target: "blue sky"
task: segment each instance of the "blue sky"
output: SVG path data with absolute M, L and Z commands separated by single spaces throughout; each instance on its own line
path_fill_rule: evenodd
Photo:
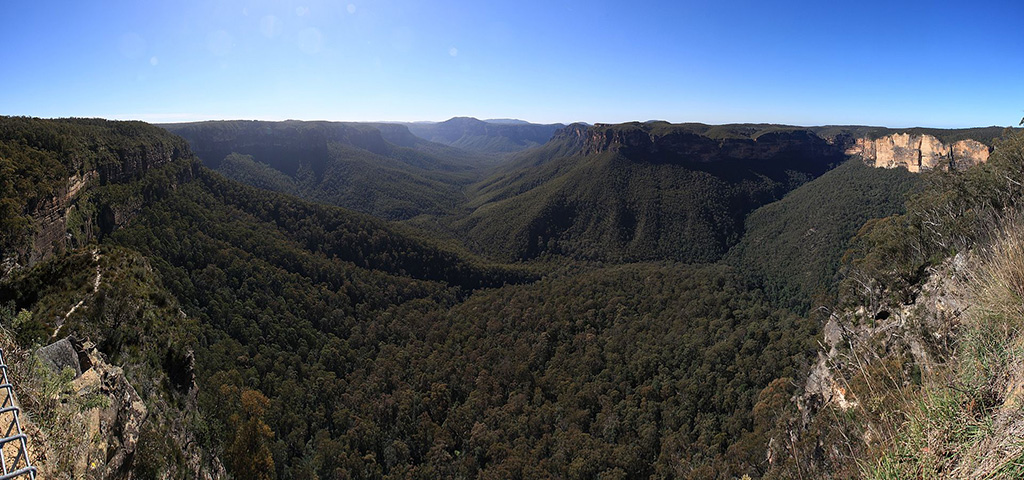
M 0 5 L 0 114 L 48 117 L 81 116 L 144 120 L 156 122 L 212 119 L 441 120 L 454 116 L 525 119 L 536 122 L 617 122 L 655 119 L 712 123 L 751 122 L 951 127 L 1016 124 L 1024 114 L 1024 6 L 1020 0 L 979 2 L 857 1 L 560 1 L 270 0 L 88 1 L 4 0 Z

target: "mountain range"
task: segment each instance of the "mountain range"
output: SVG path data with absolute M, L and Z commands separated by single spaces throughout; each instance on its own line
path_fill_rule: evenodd
M 482 121 L 471 117 L 456 117 L 445 121 L 436 123 L 421 122 L 405 124 L 413 134 L 428 140 L 474 152 L 493 154 L 500 154 L 520 151 L 546 143 L 556 131 L 565 126 L 561 124 L 540 125 L 513 119 L 487 120 Z

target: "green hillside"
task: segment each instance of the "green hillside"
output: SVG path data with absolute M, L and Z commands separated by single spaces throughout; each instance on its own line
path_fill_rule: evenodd
M 883 169 L 871 168 L 856 160 L 851 160 L 791 192 L 782 199 L 759 208 L 747 217 L 744 234 L 740 242 L 730 251 L 728 261 L 747 271 L 763 277 L 766 288 L 781 300 L 797 302 L 824 301 L 835 294 L 841 257 L 850 246 L 850 241 L 867 220 L 901 213 L 909 195 L 921 187 L 922 178 L 903 169 Z
M 689 127 L 657 123 L 588 127 L 571 126 L 542 148 L 527 151 L 513 158 L 494 175 L 470 188 L 472 213 L 454 225 L 464 233 L 469 245 L 497 258 L 528 259 L 552 253 L 576 258 L 615 261 L 669 259 L 690 262 L 708 262 L 718 260 L 742 235 L 745 216 L 758 207 L 781 198 L 788 191 L 822 174 L 845 157 L 819 137 L 800 131 L 734 140 L 729 144 L 692 132 Z
M 402 125 L 325 122 L 254 122 L 237 121 L 162 125 L 168 130 L 184 137 L 207 166 L 216 169 L 230 178 L 263 188 L 293 194 L 311 200 L 353 209 L 387 219 L 407 219 L 423 214 L 439 215 L 453 211 L 463 198 L 462 186 L 477 178 L 476 171 L 488 162 L 487 158 L 423 140 L 412 135 Z M 248 156 L 251 161 L 243 161 L 232 153 Z
M 570 270 L 537 283 L 468 292 L 526 278 L 520 271 L 484 266 L 392 232 L 374 219 L 258 191 L 206 174 L 151 207 L 132 225 L 115 233 L 111 240 L 149 255 L 169 288 L 200 323 L 207 346 L 199 350 L 201 404 L 224 446 L 240 441 L 229 420 L 242 407 L 224 403 L 225 392 L 259 391 L 275 407 L 262 417 L 275 436 L 264 441 L 280 469 L 310 469 L 319 475 L 390 476 L 415 475 L 585 475 L 591 473 L 642 475 L 724 468 L 740 471 L 753 467 L 730 460 L 726 452 L 750 438 L 757 393 L 779 375 L 793 375 L 814 344 L 795 339 L 812 339 L 814 324 L 772 307 L 758 290 L 724 267 L 705 269 L 649 264 L 574 273 Z M 681 471 L 672 458 L 701 458 Z M 565 450 L 565 456 L 546 458 L 551 450 Z M 710 376 L 722 379 L 718 384 L 695 380 Z M 565 421 L 549 423 L 557 411 Z M 584 454 L 596 462 L 578 463 Z

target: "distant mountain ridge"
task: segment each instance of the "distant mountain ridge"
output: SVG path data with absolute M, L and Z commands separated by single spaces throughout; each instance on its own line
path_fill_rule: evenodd
M 524 125 L 528 125 L 532 123 L 524 120 L 508 118 L 504 118 L 500 119 L 487 119 L 481 120 L 487 123 L 496 124 Z
M 683 261 L 715 261 L 736 244 L 744 233 L 744 216 L 837 166 L 867 145 L 888 144 L 892 138 L 931 138 L 936 145 L 972 145 L 983 154 L 1003 130 L 997 127 L 951 130 L 842 126 L 804 127 L 768 124 L 713 125 L 656 121 L 609 124 L 536 125 L 517 120 L 482 121 L 474 118 L 460 117 L 433 124 L 310 122 L 206 122 L 164 126 L 186 138 L 203 161 L 230 178 L 263 188 L 349 208 L 392 220 L 414 220 L 415 225 L 464 242 L 479 253 L 506 260 L 523 260 L 550 254 L 616 261 L 668 259 Z M 532 139 L 516 145 L 525 150 L 498 155 L 464 147 L 469 141 L 491 148 L 531 136 L 541 144 L 526 148 Z M 897 149 L 902 157 L 914 157 L 913 149 Z M 875 158 L 865 154 L 863 161 L 875 167 Z
M 387 219 L 406 219 L 425 213 L 442 214 L 451 211 L 462 199 L 461 186 L 476 179 L 472 172 L 491 161 L 483 156 L 425 140 L 414 135 L 403 125 L 358 123 L 285 121 L 281 122 L 244 121 L 228 121 L 161 125 L 166 129 L 185 138 L 205 165 L 241 182 L 299 196 L 311 200 L 350 208 Z
M 324 122 L 213 122 L 165 126 L 187 138 L 204 162 L 228 177 L 255 186 L 349 208 L 393 220 L 413 220 L 414 225 L 460 241 L 478 253 L 500 260 L 526 260 L 551 255 L 609 261 L 673 260 L 687 262 L 717 261 L 746 235 L 745 218 L 756 209 L 776 201 L 855 155 L 869 166 L 904 166 L 911 171 L 981 163 L 1003 129 L 996 127 L 950 130 L 844 126 L 805 127 L 768 124 L 713 125 L 656 121 L 609 124 L 535 125 L 516 120 L 483 121 L 473 118 L 459 117 L 435 124 L 371 124 Z M 533 133 L 541 144 L 502 156 L 450 146 L 473 141 L 493 147 Z M 899 157 L 899 162 L 878 161 L 890 152 Z M 961 158 L 968 149 L 973 157 Z
M 427 140 L 476 152 L 492 154 L 503 154 L 521 151 L 547 143 L 556 131 L 565 126 L 561 124 L 553 124 L 541 125 L 513 119 L 501 119 L 484 121 L 470 117 L 455 117 L 444 122 L 432 123 L 410 123 L 404 124 L 414 134 Z

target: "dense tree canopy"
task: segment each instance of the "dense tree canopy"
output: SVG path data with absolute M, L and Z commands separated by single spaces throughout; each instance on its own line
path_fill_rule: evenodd
M 444 147 L 409 138 L 408 131 L 386 126 L 241 122 L 178 126 L 221 155 L 214 170 L 200 169 L 184 140 L 138 123 L 4 119 L 0 124 L 0 243 L 30 239 L 35 205 L 74 175 L 107 165 L 109 175 L 86 186 L 75 200 L 80 223 L 95 225 L 96 234 L 0 281 L 0 309 L 25 345 L 47 341 L 54 329 L 91 337 L 113 361 L 123 364 L 162 420 L 144 431 L 133 469 L 143 479 L 184 471 L 165 423 L 194 433 L 194 441 L 238 478 L 671 478 L 730 478 L 767 472 L 765 445 L 778 431 L 782 411 L 817 347 L 818 319 L 802 313 L 837 287 L 841 254 L 853 245 L 846 265 L 864 269 L 886 262 L 877 247 L 889 224 L 930 212 L 913 204 L 905 216 L 879 222 L 870 219 L 900 212 L 904 196 L 921 185 L 917 176 L 847 163 L 829 172 L 835 159 L 774 147 L 810 139 L 810 130 L 775 126 L 631 125 L 607 128 L 608 139 L 634 132 L 688 139 L 743 150 L 757 140 L 783 153 L 769 159 L 697 163 L 676 151 L 618 148 L 584 153 L 586 126 L 573 126 L 558 140 L 519 154 L 470 187 L 466 157 L 440 162 Z M 180 368 L 190 351 L 195 354 L 198 398 L 192 415 Z M 131 159 L 148 150 L 165 152 L 166 163 L 137 170 Z M 328 204 L 343 204 L 391 218 L 421 215 L 401 225 Z M 266 158 L 274 144 L 308 156 Z M 101 212 L 116 210 L 116 219 L 100 228 Z M 427 210 L 398 212 L 405 201 Z M 105 278 L 96 292 L 90 285 L 99 271 Z M 906 268 L 914 272 L 925 260 L 915 258 Z M 831 148 L 818 137 L 814 148 Z

